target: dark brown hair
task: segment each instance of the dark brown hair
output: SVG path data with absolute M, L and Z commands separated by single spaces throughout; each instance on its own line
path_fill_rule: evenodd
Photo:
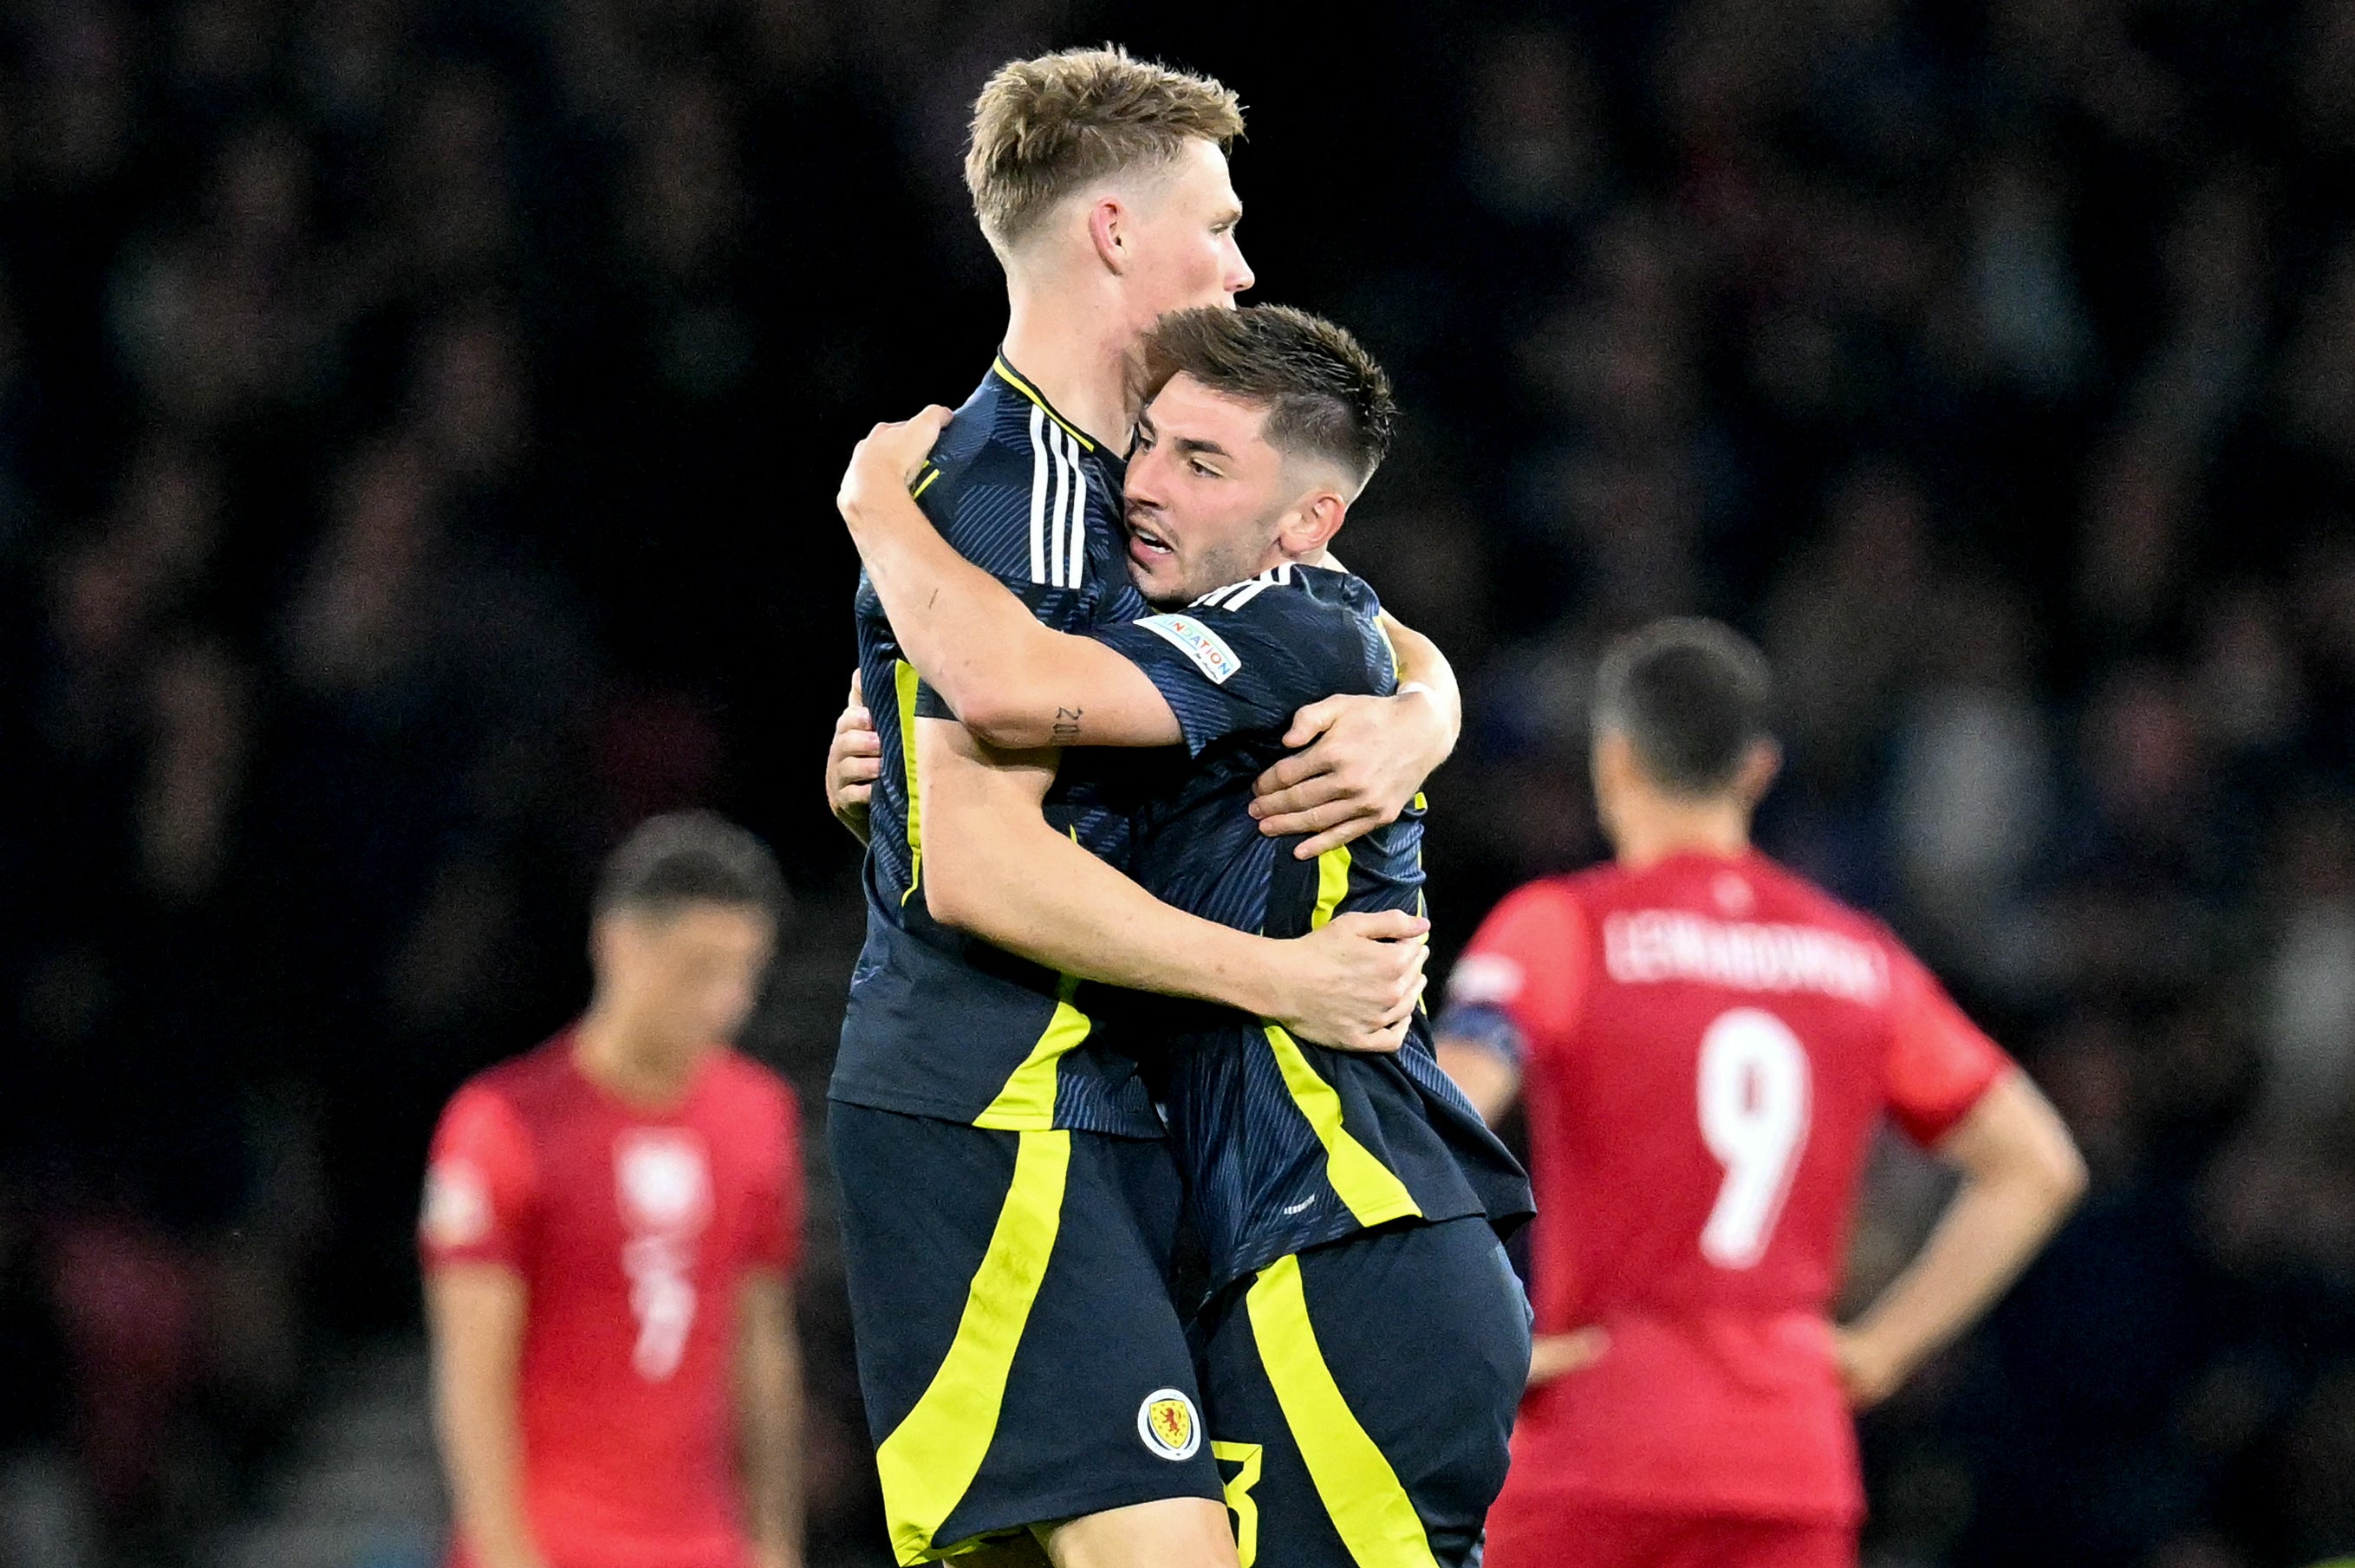
M 1241 105 L 1234 93 L 1212 79 L 1136 59 L 1116 45 L 1100 48 L 1068 50 L 1007 64 L 986 82 L 975 102 L 965 164 L 966 182 L 986 235 L 998 247 L 1018 242 L 1056 202 L 1095 181 L 1130 166 L 1169 163 L 1190 138 L 1225 147 L 1244 130 Z
M 782 913 L 785 896 L 782 875 L 770 848 L 751 832 L 709 810 L 687 810 L 655 816 L 640 824 L 608 858 L 598 880 L 592 908 L 598 917 L 624 912 L 666 918 L 692 902 L 754 909 L 774 920 Z
M 1263 305 L 1238 309 L 1201 307 L 1165 315 L 1143 340 L 1141 392 L 1147 401 L 1176 376 L 1184 373 L 1210 389 L 1268 409 L 1264 435 L 1282 452 L 1329 459 L 1362 486 L 1387 454 L 1398 417 L 1388 375 L 1351 333 L 1325 318 L 1286 306 Z
M 1597 731 L 1616 730 L 1626 736 L 1645 773 L 1666 792 L 1689 799 L 1720 795 L 1734 784 L 1753 744 L 1768 738 L 1773 694 L 1770 667 L 1757 648 L 1722 623 L 1699 618 L 1670 618 L 1653 623 L 1615 641 L 1605 652 L 1597 674 L 1593 721 Z

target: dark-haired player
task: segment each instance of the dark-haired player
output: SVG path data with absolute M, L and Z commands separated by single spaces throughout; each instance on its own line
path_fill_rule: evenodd
M 1541 1216 L 1534 1236 L 1538 1346 L 1509 1480 L 1490 1519 L 1488 1568 L 1828 1568 L 1854 1563 L 1862 1500 L 1849 1406 L 1873 1403 L 1978 1316 L 2031 1257 L 2082 1190 L 2083 1169 L 2066 1131 L 2044 1100 L 1891 934 L 1751 849 L 1750 816 L 1776 771 L 1764 660 L 1716 623 L 1669 620 L 1614 645 L 1597 679 L 1592 772 L 1615 864 L 1523 887 L 1493 912 L 1455 968 L 1439 1030 L 1441 1060 L 1491 1118 L 1525 1094 Z M 1882 1113 L 1963 1170 L 1961 1189 L 1921 1255 L 1853 1327 L 1829 1324 L 1858 1173 Z
M 801 1560 L 799 1359 L 791 1304 L 803 1209 L 795 1104 L 786 1083 L 726 1045 L 747 1018 L 771 950 L 783 883 L 768 850 L 749 834 L 706 812 L 654 818 L 632 835 L 607 864 L 593 906 L 593 997 L 580 1021 L 547 1044 L 472 1079 L 448 1104 L 432 1148 L 421 1227 L 439 1435 L 456 1512 L 456 1568 L 795 1568 Z
M 1039 626 L 1005 590 L 955 555 L 906 499 L 906 484 L 945 411 L 871 434 L 847 475 L 842 507 L 905 648 L 973 731 L 997 745 L 1158 748 L 1130 863 L 1146 889 L 1180 908 L 1244 931 L 1295 936 L 1351 911 L 1421 911 L 1422 811 L 1305 862 L 1261 833 L 1252 812 L 1254 777 L 1277 755 L 1296 708 L 1340 693 L 1380 694 L 1397 678 L 1371 592 L 1327 564 L 1326 548 L 1383 455 L 1394 414 L 1386 377 L 1345 331 L 1295 310 L 1181 312 L 1159 323 L 1142 346 L 1148 401 L 1126 476 L 1130 571 L 1157 613 L 1078 636 Z M 1300 1568 L 1475 1563 L 1485 1514 L 1505 1475 L 1508 1430 L 1528 1367 L 1528 1307 L 1497 1240 L 1529 1211 L 1524 1176 L 1441 1072 L 1420 1016 L 1395 1055 L 1348 1053 L 1304 1043 L 1270 1019 L 1231 1010 L 1141 1000 L 1111 1021 L 1114 1036 L 1151 1061 L 1209 1271 L 1199 1323 L 1212 1451 L 1226 1467 L 1241 1563 Z M 1039 938 L 1009 887 L 1030 848 L 1011 827 L 979 819 L 959 825 L 966 848 L 932 869 L 933 899 L 947 917 L 1018 953 Z
M 1032 1531 L 1058 1563 L 1213 1568 L 1234 1560 L 1217 1471 L 1199 1439 L 1192 1362 L 1166 1278 L 1178 1189 L 1159 1119 L 1134 1061 L 1102 1042 L 1097 985 L 1132 986 L 1241 1005 L 1335 1043 L 1381 1043 L 1401 1026 L 1420 990 L 1421 921 L 1402 911 L 1354 913 L 1288 943 L 1220 925 L 1156 901 L 1125 876 L 1137 771 L 1077 755 L 1067 768 L 986 749 L 924 685 L 871 588 L 857 604 L 862 687 L 882 712 L 866 876 L 868 938 L 853 976 L 829 1111 L 860 1374 L 894 1552 L 903 1564 L 960 1554 L 979 1541 Z M 1101 48 L 1014 62 L 991 78 L 976 103 L 966 175 L 983 229 L 1007 272 L 1010 315 L 1001 354 L 911 485 L 945 539 L 1046 625 L 1078 631 L 1146 613 L 1123 567 L 1119 497 L 1131 417 L 1130 360 L 1139 336 L 1169 310 L 1227 303 L 1253 281 L 1233 238 L 1240 214 L 1222 149 L 1242 126 L 1235 96 L 1215 82 Z M 1394 817 L 1453 742 L 1455 702 L 1428 692 L 1348 699 L 1312 716 L 1328 752 L 1345 728 L 1374 766 L 1354 790 L 1322 773 L 1319 828 Z M 996 896 L 1019 902 L 1032 937 L 1016 954 L 957 928 L 946 898 L 973 823 L 1008 824 L 1027 847 Z

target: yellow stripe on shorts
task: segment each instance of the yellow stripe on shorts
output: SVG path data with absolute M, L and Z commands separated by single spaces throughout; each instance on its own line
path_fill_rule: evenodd
M 1436 1561 L 1412 1500 L 1386 1457 L 1349 1409 L 1322 1354 L 1308 1312 L 1298 1258 L 1295 1253 L 1260 1271 L 1245 1299 L 1258 1355 L 1321 1503 L 1358 1568 L 1437 1568 Z
M 934 1538 L 972 1485 L 994 1440 L 1010 1371 L 1057 1239 L 1071 1157 L 1069 1131 L 1021 1132 L 1012 1180 L 949 1350 L 923 1395 L 877 1450 L 888 1525 L 898 1563 L 911 1565 L 954 1555 L 962 1542 L 936 1544 Z
M 1327 1152 L 1327 1178 L 1359 1224 L 1369 1227 L 1398 1219 L 1419 1216 L 1423 1212 L 1400 1179 L 1346 1129 L 1341 1097 L 1307 1060 L 1298 1044 L 1282 1027 L 1269 1023 L 1263 1027 L 1290 1094 Z

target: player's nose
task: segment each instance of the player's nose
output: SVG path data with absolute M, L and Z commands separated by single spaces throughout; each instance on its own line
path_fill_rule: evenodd
M 1255 285 L 1255 276 L 1250 265 L 1243 257 L 1238 246 L 1230 241 L 1231 255 L 1225 288 L 1231 296 L 1247 291 Z

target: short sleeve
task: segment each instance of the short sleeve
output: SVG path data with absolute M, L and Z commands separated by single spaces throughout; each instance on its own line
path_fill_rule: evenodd
M 1908 953 L 1897 948 L 1891 953 L 1891 1034 L 1883 1072 L 1885 1098 L 1893 1119 L 1913 1141 L 1927 1147 L 1944 1138 L 1975 1106 L 1990 1087 L 2013 1068 L 2008 1055 L 1964 1014 L 1927 969 Z
M 1350 651 L 1359 645 L 1355 627 L 1313 624 L 1320 608 L 1296 589 L 1256 594 L 1243 610 L 1156 613 L 1133 622 L 1095 629 L 1095 637 L 1138 666 L 1167 701 L 1193 756 L 1231 735 L 1284 732 L 1299 709 L 1337 693 L 1364 691 L 1368 683 L 1336 670 L 1320 673 L 1299 650 L 1337 646 L 1345 631 Z
M 496 1263 L 519 1268 L 534 1201 L 534 1164 L 528 1133 L 509 1100 L 478 1083 L 463 1089 L 444 1111 L 431 1147 L 419 1228 L 421 1256 L 426 1269 L 458 1263 Z
M 761 1162 L 760 1176 L 753 1193 L 745 1258 L 747 1267 L 791 1275 L 798 1270 L 803 1257 L 805 1203 L 797 1100 L 789 1085 L 778 1080 L 773 1086 L 773 1113 L 767 1118 L 766 1157 Z
M 1057 631 L 1083 635 L 1104 616 L 1108 603 L 1135 602 L 1124 571 L 1109 585 L 1104 580 L 1109 551 L 1099 540 L 1104 503 L 1090 499 L 1103 484 L 1060 426 L 1036 420 L 1031 435 L 1039 452 L 1019 457 L 994 446 L 938 474 L 937 484 L 920 477 L 914 493 L 919 507 L 952 547 L 1018 598 L 1040 623 Z M 919 680 L 915 699 L 916 716 L 954 720 L 957 716 L 932 687 Z M 1033 506 L 1034 482 L 1041 470 L 1048 477 Z
M 1480 1041 L 1516 1056 L 1560 1052 L 1574 1035 L 1587 987 L 1590 942 L 1586 916 L 1571 891 L 1551 880 L 1529 884 L 1506 898 L 1486 919 L 1451 973 L 1439 1032 Z
M 1067 632 L 1081 632 L 1100 616 L 1103 602 L 1129 585 L 1124 570 L 1111 577 L 1105 570 L 1115 555 L 1107 528 L 1116 529 L 1118 496 L 1060 427 L 1042 419 L 1032 421 L 1032 451 L 1019 453 L 1002 444 L 986 446 L 962 464 L 953 458 L 935 484 L 920 478 L 913 493 L 919 507 L 957 552 L 1006 586 L 1046 625 Z

